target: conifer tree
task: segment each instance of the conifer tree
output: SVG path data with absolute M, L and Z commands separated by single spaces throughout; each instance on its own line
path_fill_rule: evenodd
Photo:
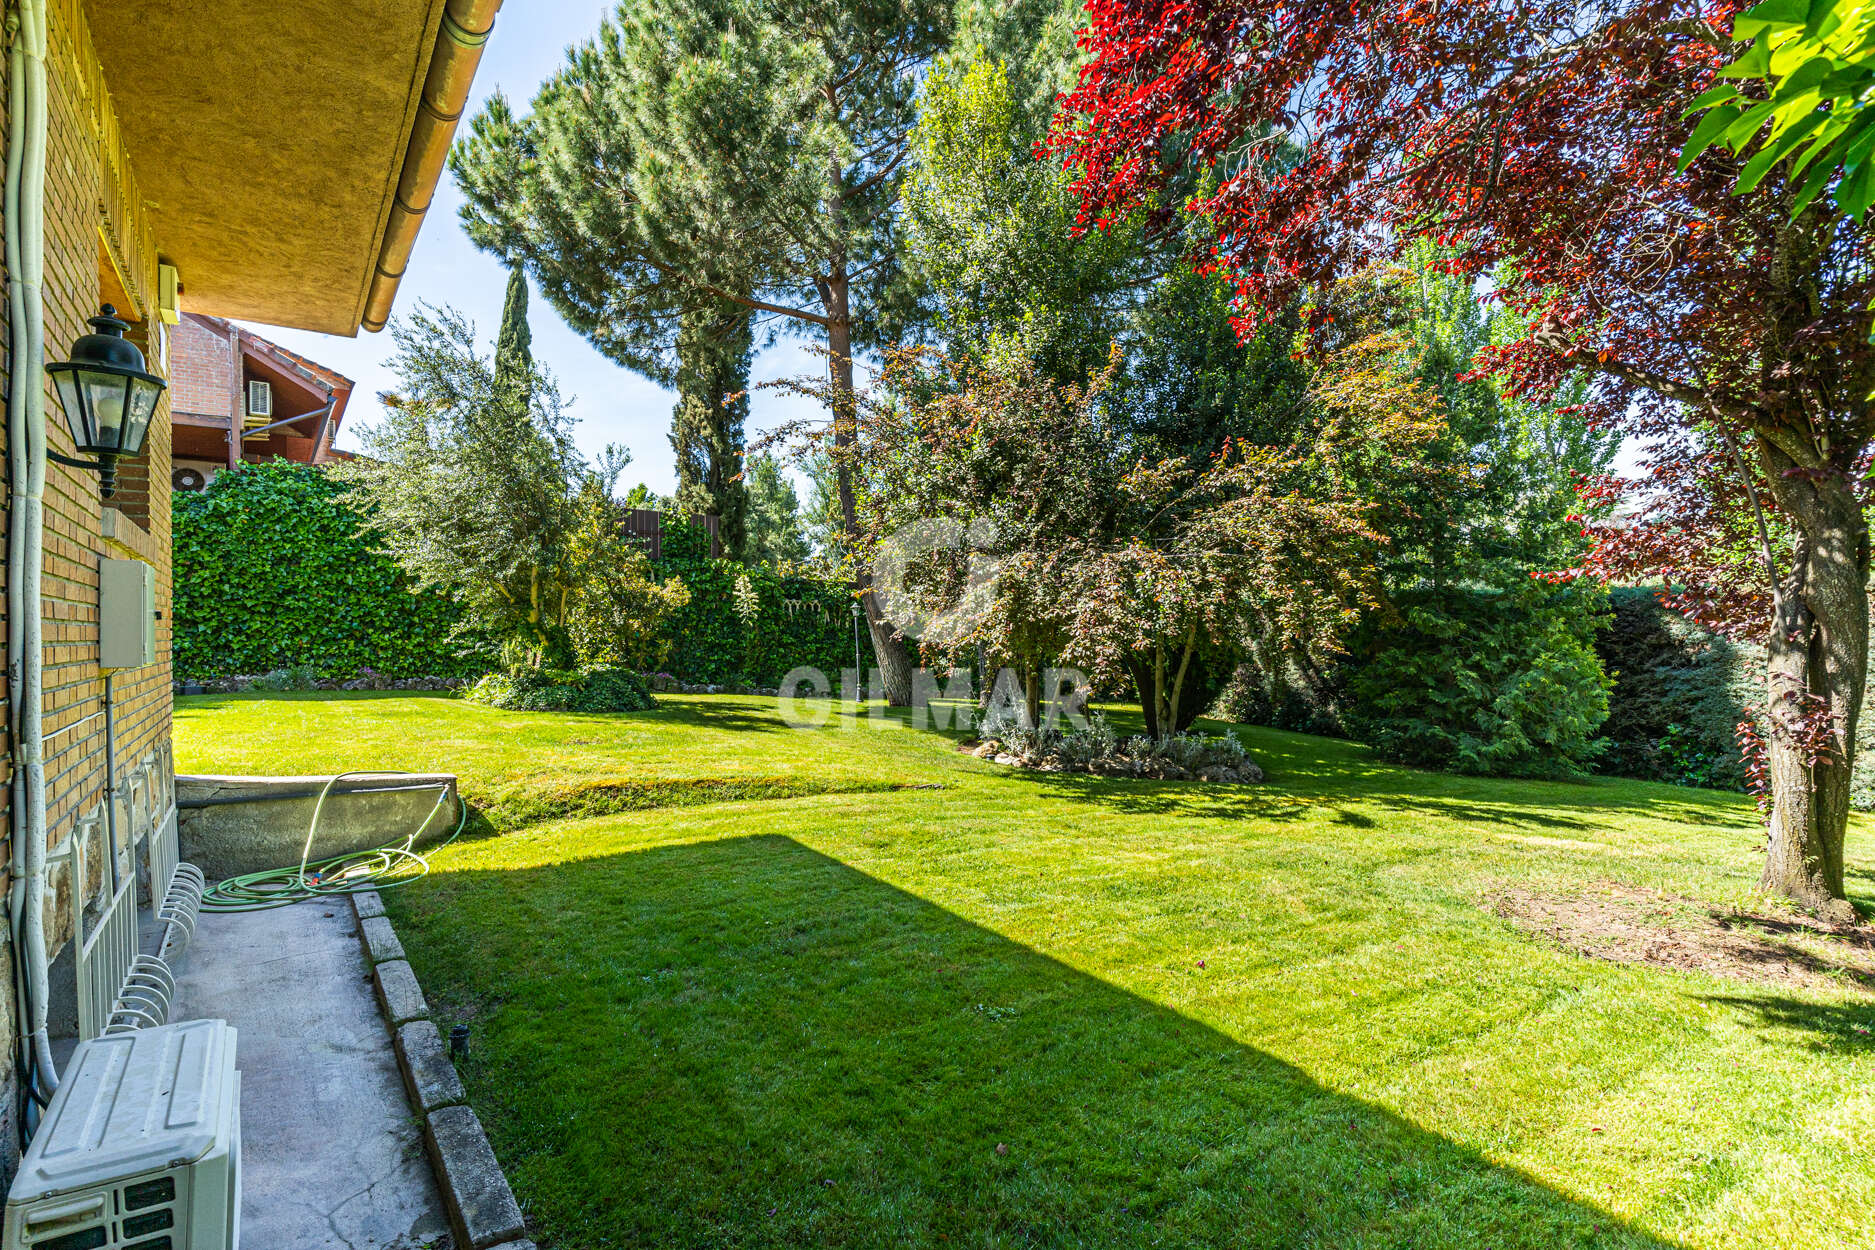
M 654 0 L 624 7 L 536 98 L 531 117 L 519 120 L 498 96 L 475 121 L 451 161 L 466 194 L 465 223 L 478 244 L 526 261 L 569 322 L 620 362 L 670 377 L 683 316 L 725 302 L 771 318 L 775 327 L 817 338 L 828 354 L 832 436 L 842 527 L 858 533 L 850 466 L 856 443 L 854 355 L 894 339 L 912 304 L 897 254 L 898 205 L 921 74 L 950 44 L 955 14 L 950 0 Z M 909 701 L 910 663 L 860 569 L 854 571 L 890 702 Z
M 531 330 L 527 318 L 528 290 L 525 272 L 518 266 L 511 270 L 505 296 L 495 355 L 495 378 L 497 387 L 514 394 L 524 404 L 531 385 L 533 366 L 531 351 Z
M 751 317 L 747 310 L 725 302 L 715 307 L 688 312 L 681 319 L 677 340 L 677 403 L 673 410 L 671 438 L 678 473 L 677 510 L 719 517 L 719 538 L 726 555 L 746 560 L 748 495 L 742 476 L 744 428 L 749 406 L 747 386 L 752 346 Z

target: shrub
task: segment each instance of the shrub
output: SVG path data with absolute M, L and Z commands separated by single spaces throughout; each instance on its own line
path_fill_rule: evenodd
M 589 491 L 582 495 L 582 516 L 569 546 L 578 579 L 567 621 L 569 639 L 579 663 L 586 668 L 627 668 L 642 672 L 661 667 L 672 648 L 673 638 L 669 626 L 672 614 L 689 602 L 689 592 L 679 577 L 669 576 L 660 579 L 638 542 L 621 529 L 619 511 L 608 497 Z
M 264 692 L 297 692 L 310 691 L 317 688 L 322 676 L 316 668 L 310 665 L 302 664 L 276 669 L 255 678 L 249 684 L 249 689 Z
M 1234 735 L 1213 736 L 1184 732 L 1158 737 L 1138 735 L 1121 740 L 1098 713 L 1083 727 L 1032 726 L 1018 713 L 994 707 L 979 720 L 979 756 L 1008 755 L 1024 766 L 1044 771 L 1083 771 L 1108 775 L 1174 779 L 1195 777 L 1212 781 L 1262 781 L 1263 774 Z
M 1602 747 L 1595 733 L 1608 714 L 1608 680 L 1592 646 L 1595 628 L 1605 617 L 1603 592 L 1581 584 L 1554 586 L 1531 579 L 1503 588 L 1452 588 L 1412 592 L 1394 597 L 1399 619 L 1388 625 L 1372 619 L 1359 630 L 1347 665 L 1351 731 L 1385 757 L 1403 763 L 1485 775 L 1562 777 L 1581 774 Z
M 392 677 L 472 675 L 488 666 L 486 647 L 457 637 L 458 608 L 441 594 L 417 591 L 395 562 L 380 552 L 349 490 L 317 467 L 280 462 L 247 464 L 221 472 L 205 491 L 175 494 L 173 517 L 174 587 L 174 665 L 178 678 L 200 678 L 308 666 L 330 677 L 349 677 L 367 665 Z
M 485 675 L 463 693 L 466 699 L 498 708 L 525 711 L 566 712 L 588 714 L 644 711 L 657 707 L 642 677 L 634 671 L 616 668 L 595 668 L 579 670 L 551 670 L 524 667 Z
M 1610 592 L 1611 620 L 1597 638 L 1597 650 L 1614 683 L 1610 700 L 1610 716 L 1602 731 L 1610 746 L 1597 765 L 1599 771 L 1615 775 L 1736 790 L 1744 787 L 1744 771 L 1736 738 L 1737 726 L 1761 700 L 1764 652 L 1755 645 L 1733 643 L 1706 630 L 1660 603 L 1654 588 L 1623 586 Z

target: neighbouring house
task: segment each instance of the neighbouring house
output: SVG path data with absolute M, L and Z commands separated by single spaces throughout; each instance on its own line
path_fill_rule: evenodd
M 171 742 L 170 513 L 173 469 L 200 453 L 198 416 L 224 422 L 226 441 L 208 438 L 209 462 L 226 465 L 246 453 L 327 456 L 350 383 L 231 325 L 231 319 L 348 335 L 384 327 L 500 0 L 332 0 L 308 5 L 236 0 L 206 6 L 163 0 L 7 0 L 9 66 L 0 95 L 11 145 L 6 183 L 8 568 L 6 572 L 8 921 L 4 944 L 11 992 L 0 1016 L 0 1042 L 9 1058 L 0 1081 L 0 1182 L 13 1177 L 30 1086 L 51 1068 L 51 1036 L 96 1034 L 137 950 L 138 907 L 166 895 L 178 861 Z M 74 344 L 108 302 L 155 375 L 178 383 L 150 409 L 147 442 L 117 461 L 114 494 L 101 495 L 105 465 L 69 432 L 60 393 L 38 367 L 85 356 Z M 219 337 L 227 354 L 227 407 L 197 414 L 177 365 Z M 235 398 L 236 354 L 242 381 L 266 380 L 285 423 L 261 432 Z
M 334 447 L 353 385 L 352 380 L 227 319 L 183 311 L 171 337 L 169 369 L 172 440 L 172 484 L 175 490 L 200 490 L 222 469 L 239 463 L 283 459 L 320 465 L 342 456 Z

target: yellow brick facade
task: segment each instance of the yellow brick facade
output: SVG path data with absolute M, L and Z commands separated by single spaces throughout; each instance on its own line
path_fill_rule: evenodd
M 97 473 L 52 462 L 48 467 L 44 519 L 44 706 L 49 852 L 48 943 L 55 952 L 71 944 L 75 896 L 69 857 L 74 836 L 88 839 L 86 898 L 94 902 L 107 865 L 100 841 L 104 798 L 103 676 L 98 665 L 98 588 L 100 561 L 106 556 L 142 559 L 156 568 L 159 663 L 114 677 L 121 844 L 127 846 L 166 814 L 171 796 L 170 543 L 170 419 L 166 396 L 151 424 L 144 457 L 121 466 L 118 497 L 101 501 Z M 45 358 L 62 360 L 105 298 L 107 282 L 128 292 L 140 319 L 132 331 L 154 373 L 165 374 L 163 332 L 153 296 L 157 288 L 157 215 L 141 199 L 119 143 L 116 107 L 97 62 L 79 0 L 51 0 L 47 68 L 49 96 L 45 200 Z M 75 454 L 55 395 L 47 385 L 47 436 L 54 452 Z M 0 1161 L 14 1157 L 16 1096 L 7 1080 Z M 13 1049 L 17 1026 L 8 1013 L 0 1022 L 0 1040 Z M 5 142 L 5 110 L 11 83 L 0 97 L 0 146 Z M 10 738 L 6 745 L 9 783 L 13 754 Z M 10 376 L 14 352 L 8 343 L 5 364 Z M 59 994 L 70 990 L 54 981 L 54 1012 Z M 0 806 L 10 802 L 10 785 L 0 792 Z

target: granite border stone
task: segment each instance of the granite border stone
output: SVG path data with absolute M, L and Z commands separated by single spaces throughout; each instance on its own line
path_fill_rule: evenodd
M 471 1107 L 414 973 L 375 890 L 350 895 L 380 1008 L 389 1029 L 406 1093 L 421 1123 L 425 1145 L 458 1250 L 538 1250 L 526 1236 L 524 1217 L 477 1116 Z

